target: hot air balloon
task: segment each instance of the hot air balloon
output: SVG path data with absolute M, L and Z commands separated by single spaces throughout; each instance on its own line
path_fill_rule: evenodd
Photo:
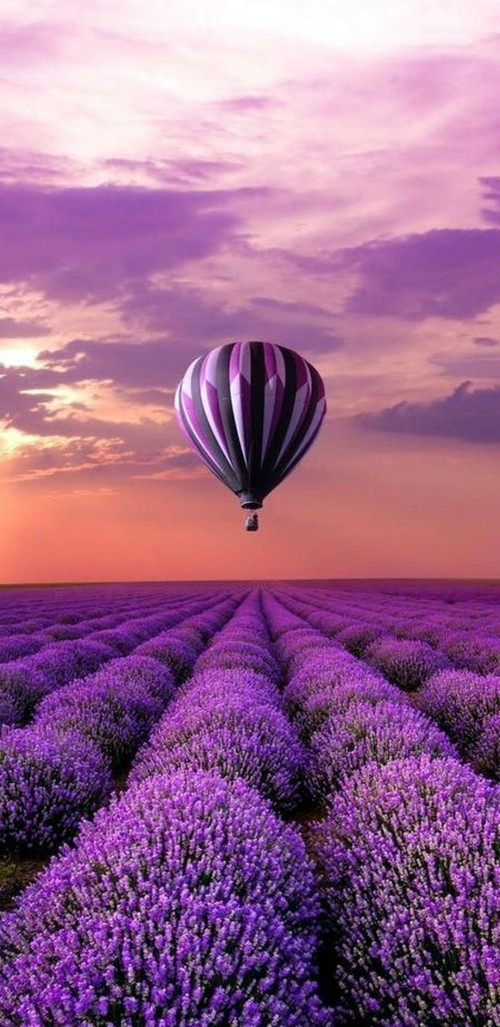
M 264 498 L 291 472 L 314 441 L 326 411 L 326 403 L 323 382 L 317 370 L 297 353 L 285 347 L 262 341 L 241 341 L 215 348 L 191 363 L 176 391 L 175 408 L 180 426 L 193 448 L 216 477 L 238 497 L 241 507 L 250 512 L 245 524 L 246 530 L 256 531 L 258 526 L 257 510 L 262 507 Z

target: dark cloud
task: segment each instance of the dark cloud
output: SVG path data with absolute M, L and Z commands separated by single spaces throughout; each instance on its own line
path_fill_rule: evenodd
M 90 188 L 42 188 L 1 184 L 0 189 L 0 227 L 2 234 L 2 247 L 0 251 L 0 282 L 27 282 L 54 298 L 93 301 L 118 299 L 131 282 L 146 278 L 154 273 L 171 270 L 214 253 L 233 236 L 240 220 L 235 208 L 238 200 L 259 196 L 259 190 L 196 191 L 109 185 Z
M 354 248 L 304 257 L 294 255 L 289 258 L 308 274 L 334 276 L 348 272 L 358 274 L 358 284 L 345 303 L 344 310 L 348 313 L 371 316 L 395 316 L 411 321 L 434 317 L 458 319 L 473 317 L 486 311 L 500 300 L 500 229 L 439 229 L 395 239 L 373 241 Z
M 488 337 L 476 337 L 473 341 L 475 346 L 486 347 L 495 347 L 500 345 L 499 340 Z
M 256 296 L 238 308 L 213 302 L 202 290 L 182 286 L 171 289 L 160 289 L 145 283 L 139 283 L 122 306 L 124 319 L 134 328 L 156 332 L 166 331 L 172 341 L 172 355 L 177 351 L 185 364 L 209 346 L 241 339 L 264 339 L 312 354 L 332 352 L 341 346 L 341 341 L 327 324 L 318 323 L 319 319 L 326 320 L 328 313 L 323 308 L 300 302 L 285 302 Z
M 17 368 L 12 368 L 0 370 L 0 418 L 6 426 L 14 426 L 18 420 L 25 420 L 29 422 L 34 410 L 43 410 L 45 404 L 52 400 L 52 394 L 43 392 L 41 382 L 35 385 Z M 31 387 L 41 390 L 36 396 L 27 394 L 25 390 Z
M 106 381 L 115 385 L 133 388 L 164 388 L 172 390 L 185 368 L 189 353 L 183 344 L 174 344 L 165 339 L 144 340 L 141 344 L 127 339 L 109 340 L 74 339 L 57 350 L 43 351 L 37 357 L 44 366 L 42 371 L 52 372 L 55 376 L 54 380 L 60 384 L 78 384 L 91 381 L 99 382 Z M 198 354 L 193 352 L 192 359 Z
M 500 443 L 500 385 L 489 388 L 473 389 L 471 382 L 465 381 L 453 391 L 451 395 L 439 398 L 428 403 L 411 403 L 403 401 L 389 408 L 380 411 L 358 415 L 355 420 L 364 427 L 382 431 L 437 437 L 451 437 L 474 443 Z
M 9 317 L 0 318 L 0 338 L 13 339 L 23 339 L 41 337 L 49 335 L 51 330 L 49 326 L 39 321 L 24 321 Z M 0 353 L 0 364 L 1 362 L 1 351 Z

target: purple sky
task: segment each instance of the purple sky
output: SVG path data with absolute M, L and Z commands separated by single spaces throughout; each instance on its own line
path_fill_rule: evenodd
M 2 158 L 0 165 L 0 414 L 3 420 L 0 460 L 4 530 L 0 548 L 0 580 L 175 577 L 437 575 L 500 576 L 497 521 L 500 515 L 500 39 L 497 0 L 444 0 L 439 6 L 416 0 L 309 0 L 308 5 L 277 0 L 209 4 L 129 0 L 79 5 L 77 20 L 63 2 L 6 1 L 0 28 Z M 173 390 L 188 363 L 207 348 L 240 338 L 263 338 L 299 349 L 324 375 L 330 412 L 317 444 L 294 476 L 266 504 L 264 533 L 247 545 L 236 503 L 187 451 L 172 415 Z

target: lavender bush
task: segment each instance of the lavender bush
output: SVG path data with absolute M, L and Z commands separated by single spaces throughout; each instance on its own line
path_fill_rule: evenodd
M 18 635 L 0 637 L 0 664 L 4 664 L 15 660 L 38 651 L 43 646 L 43 640 L 35 636 Z
M 408 692 L 417 688 L 433 674 L 449 666 L 449 661 L 445 655 L 434 650 L 425 642 L 399 640 L 385 637 L 370 644 L 366 651 L 366 655 L 371 663 L 394 683 Z
M 96 747 L 79 733 L 66 733 L 60 736 L 33 727 L 29 729 L 5 731 L 0 740 L 0 854 L 14 851 L 32 853 L 52 851 L 63 841 L 71 837 L 82 817 L 90 815 L 111 792 L 111 779 L 100 754 Z
M 43 695 L 50 691 L 50 682 L 45 674 L 34 666 L 29 657 L 23 660 L 15 661 L 0 667 L 0 717 L 0 723 L 21 724 L 27 721 Z
M 481 676 L 468 671 L 446 671 L 433 676 L 419 692 L 417 698 L 418 706 L 444 729 L 456 743 L 461 752 L 466 758 L 480 739 L 485 721 L 500 711 L 500 676 Z
M 267 676 L 276 680 L 279 680 L 279 673 L 275 662 L 271 654 L 260 645 L 246 641 L 230 641 L 225 639 L 215 643 L 204 652 L 197 661 L 197 670 L 228 668 L 244 668 Z
M 164 704 L 149 692 L 147 686 L 132 682 L 128 683 L 105 671 L 93 678 L 80 682 L 74 682 L 50 695 L 43 701 L 39 709 L 36 724 L 48 731 L 55 731 L 60 735 L 68 731 L 77 732 L 94 743 L 112 770 L 116 772 L 128 761 L 148 735 L 153 725 L 160 717 Z
M 350 703 L 345 711 L 337 717 L 333 717 L 313 735 L 310 744 L 310 761 L 307 780 L 309 788 L 316 801 L 325 803 L 336 788 L 343 784 L 349 775 L 371 761 L 381 766 L 392 760 L 424 753 L 435 757 L 456 756 L 456 751 L 447 737 L 428 719 L 409 707 L 387 701 L 380 701 L 374 705 L 364 701 Z
M 287 810 L 296 805 L 300 798 L 304 753 L 291 726 L 279 711 L 267 705 L 261 707 L 233 698 L 211 708 L 203 707 L 200 711 L 195 703 L 185 702 L 159 724 L 149 742 L 139 755 L 131 776 L 131 781 L 140 780 L 155 773 L 180 769 L 216 770 L 229 779 L 242 778 L 270 800 L 278 809 Z
M 315 732 L 328 722 L 344 715 L 352 703 L 362 702 L 376 705 L 383 700 L 400 705 L 404 703 L 407 710 L 405 697 L 396 687 L 385 681 L 354 676 L 350 680 L 348 676 L 337 685 L 326 684 L 320 685 L 310 691 L 300 690 L 297 684 L 290 691 L 286 690 L 284 694 L 285 710 L 293 711 L 294 722 L 302 741 L 310 742 Z
M 56 643 L 46 646 L 39 652 L 30 658 L 30 662 L 35 670 L 43 673 L 53 688 L 61 687 L 73 679 L 80 678 L 97 670 L 99 666 L 116 655 L 110 647 L 102 643 L 80 640 Z
M 500 639 L 473 637 L 469 635 L 456 634 L 448 641 L 443 644 L 443 649 L 455 667 L 468 669 L 480 674 L 500 673 Z
M 327 891 L 330 922 L 331 975 L 336 996 L 337 1024 L 356 1024 L 362 1027 L 420 1027 L 424 1024 L 451 1027 L 498 1027 L 500 1023 L 500 966 L 498 920 L 499 905 L 497 852 L 500 812 L 499 791 L 454 760 L 421 757 L 394 761 L 378 768 L 372 762 L 347 780 L 342 791 L 334 797 L 328 819 L 317 833 L 318 854 Z
M 484 721 L 481 734 L 475 745 L 470 749 L 470 760 L 472 765 L 478 772 L 500 783 L 500 712 Z
M 201 643 L 197 646 L 193 643 L 188 643 L 182 638 L 176 638 L 173 632 L 165 632 L 164 634 L 143 643 L 135 650 L 136 655 L 152 657 L 164 663 L 171 671 L 177 681 L 182 681 L 187 678 L 201 648 Z
M 313 874 L 299 836 L 275 817 L 266 802 L 240 781 L 231 785 L 216 775 L 200 773 L 153 777 L 98 814 L 93 825 L 86 825 L 75 850 L 66 851 L 24 894 L 17 911 L 4 918 L 2 929 L 3 964 L 0 968 L 0 1016 L 16 1027 L 97 1025 L 195 1027 L 258 1027 L 267 1023 L 288 1027 L 319 1027 L 330 1020 L 320 1005 L 313 980 L 318 911 Z

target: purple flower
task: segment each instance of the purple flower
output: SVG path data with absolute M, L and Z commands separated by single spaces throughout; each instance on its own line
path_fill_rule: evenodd
M 334 716 L 312 736 L 310 744 L 310 762 L 307 781 L 312 794 L 318 802 L 325 802 L 350 774 L 372 761 L 380 766 L 392 760 L 424 753 L 434 757 L 456 756 L 456 752 L 451 742 L 432 722 L 410 707 L 382 700 L 374 705 L 361 700 L 349 704 L 345 710 Z
M 226 633 L 223 639 L 215 641 L 198 659 L 196 667 L 197 671 L 224 668 L 245 668 L 254 672 L 264 674 L 275 680 L 279 680 L 279 672 L 275 661 L 271 653 L 261 644 L 245 641 L 226 641 Z
M 470 752 L 470 760 L 474 768 L 480 773 L 491 778 L 496 782 L 500 782 L 500 712 L 484 721 L 480 737 Z
M 103 671 L 94 678 L 72 683 L 48 696 L 39 707 L 36 725 L 60 735 L 65 732 L 77 732 L 93 742 L 113 771 L 118 770 L 128 761 L 148 735 L 152 726 L 159 718 L 163 709 L 163 704 L 158 698 L 154 698 L 144 684 L 123 681 L 117 672 L 108 675 Z
M 3 964 L 0 968 L 0 1016 L 15 1026 L 48 1023 L 65 1027 L 87 1024 L 156 1025 L 211 1027 L 278 1025 L 285 1027 L 321 1027 L 331 1020 L 318 1001 L 314 980 L 314 957 L 317 934 L 318 910 L 313 873 L 298 835 L 275 817 L 267 803 L 240 781 L 230 785 L 215 774 L 179 774 L 173 776 L 157 775 L 127 793 L 85 826 L 75 848 L 56 860 L 22 896 L 17 911 L 3 918 Z
M 384 637 L 372 643 L 366 650 L 366 655 L 370 662 L 394 683 L 405 690 L 410 691 L 416 689 L 433 674 L 449 666 L 449 661 L 446 656 L 433 650 L 431 646 L 424 642 L 399 640 L 391 637 Z
M 38 651 L 43 646 L 43 641 L 35 636 L 27 636 L 22 634 L 0 637 L 0 665 L 15 660 Z
M 53 688 L 61 687 L 73 679 L 80 678 L 95 671 L 102 664 L 116 655 L 110 647 L 101 643 L 84 640 L 71 641 L 55 643 L 45 647 L 29 659 L 34 669 L 45 675 L 50 682 Z
M 33 727 L 28 729 L 5 731 L 0 740 L 0 850 L 2 854 L 14 850 L 23 852 L 53 851 L 59 843 L 71 837 L 82 817 L 90 815 L 111 792 L 111 779 L 100 754 L 95 746 L 76 731 L 59 736 Z
M 351 678 L 346 677 L 338 684 L 325 683 L 300 692 L 297 684 L 291 695 L 285 690 L 285 709 L 293 710 L 294 722 L 301 738 L 305 741 L 310 741 L 317 730 L 323 727 L 328 721 L 337 719 L 345 714 L 352 703 L 361 702 L 376 705 L 383 700 L 399 705 L 403 704 L 408 709 L 406 697 L 394 686 L 383 680 L 365 678 L 353 674 Z
M 459 668 L 469 669 L 479 674 L 500 673 L 500 639 L 475 637 L 470 634 L 459 634 L 443 644 L 443 649 L 453 664 Z
M 162 662 L 169 668 L 177 681 L 183 681 L 188 677 L 201 647 L 201 641 L 197 647 L 194 643 L 188 643 L 184 639 L 175 637 L 174 631 L 169 631 L 143 643 L 135 651 L 136 655 L 153 657 Z
M 467 757 L 480 738 L 485 721 L 500 711 L 500 676 L 481 676 L 468 671 L 444 671 L 434 675 L 419 692 L 417 698 L 419 707 L 445 730 L 456 743 L 461 753 Z
M 336 634 L 336 641 L 346 648 L 349 652 L 358 657 L 362 657 L 370 644 L 377 639 L 384 633 L 382 628 L 370 624 L 358 623 L 344 628 Z
M 205 705 L 200 709 L 195 699 L 191 704 L 188 694 L 182 703 L 176 705 L 173 713 L 167 713 L 140 754 L 131 775 L 131 781 L 141 780 L 152 774 L 181 769 L 215 770 L 231 780 L 242 778 L 274 803 L 276 808 L 287 811 L 299 802 L 304 761 L 304 753 L 293 729 L 282 714 L 271 706 L 260 706 L 249 701 L 225 696 L 222 702 L 214 700 L 212 708 Z
M 50 691 L 50 683 L 45 674 L 33 665 L 32 658 L 27 657 L 0 667 L 0 700 L 3 717 L 0 713 L 0 723 L 21 724 L 27 721 L 41 697 Z
M 445 1024 L 451 1027 L 492 1027 L 500 1023 L 498 997 L 500 958 L 498 942 L 498 859 L 495 851 L 500 823 L 500 798 L 497 790 L 455 760 L 424 757 L 396 760 L 378 768 L 372 762 L 345 781 L 342 792 L 334 796 L 328 818 L 317 831 L 317 854 L 327 893 L 330 928 L 330 971 L 333 991 L 337 996 L 337 1024 L 355 1023 L 396 1027 L 420 1027 L 424 1024 Z

